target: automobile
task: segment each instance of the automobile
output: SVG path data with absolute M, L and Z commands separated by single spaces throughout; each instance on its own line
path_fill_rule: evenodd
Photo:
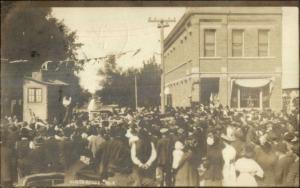
M 64 183 L 64 180 L 65 174 L 60 172 L 53 172 L 49 173 L 41 173 L 29 175 L 24 177 L 20 179 L 14 187 L 51 187 L 60 184 Z
M 118 105 L 110 104 L 112 105 L 103 105 L 99 103 L 96 103 L 93 108 L 89 110 L 89 114 L 90 120 L 92 120 L 100 116 L 101 116 L 102 119 L 106 119 L 111 116 L 113 115 L 114 111 L 118 109 Z
M 88 176 L 79 175 L 78 178 L 68 181 L 70 182 L 65 182 L 65 173 L 53 172 L 51 173 L 42 173 L 34 174 L 26 176 L 25 177 L 20 179 L 17 184 L 14 185 L 14 187 L 65 187 L 84 187 L 91 186 L 96 187 L 105 185 L 104 184 L 104 182 L 97 180 L 94 179 L 96 178 L 86 177 Z

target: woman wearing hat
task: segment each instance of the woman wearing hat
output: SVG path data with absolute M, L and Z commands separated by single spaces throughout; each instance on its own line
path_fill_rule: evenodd
M 183 149 L 183 153 L 177 165 L 173 166 L 175 176 L 174 179 L 174 185 L 177 186 L 198 186 L 199 182 L 199 177 L 197 169 L 197 162 L 199 159 L 195 153 L 195 149 L 197 145 L 196 141 L 193 137 L 189 136 L 185 141 L 184 147 Z
M 219 137 L 214 133 L 216 132 L 209 132 L 207 138 L 207 157 L 206 155 L 207 161 L 206 166 L 207 170 L 205 172 L 204 177 L 205 181 L 204 182 L 204 186 L 221 186 L 223 177 L 222 172 L 223 163 L 222 153 L 223 145 L 220 141 Z
M 243 154 L 244 154 L 242 158 L 238 159 L 235 164 L 236 171 L 239 172 L 236 183 L 237 186 L 252 186 L 250 187 L 258 186 L 254 176 L 263 177 L 264 173 L 262 169 L 258 163 L 253 159 L 254 155 L 254 153 L 253 146 L 249 145 L 245 146 Z
M 222 151 L 222 155 L 224 162 L 223 170 L 222 172 L 223 176 L 223 180 L 222 185 L 225 186 L 235 186 L 236 180 L 236 178 L 235 165 L 234 165 L 236 157 L 236 152 L 235 148 L 231 145 L 232 142 L 236 140 L 234 135 L 234 131 L 232 127 L 227 127 L 226 130 L 226 134 L 221 133 L 221 137 L 223 140 L 223 144 L 224 142 L 225 147 Z

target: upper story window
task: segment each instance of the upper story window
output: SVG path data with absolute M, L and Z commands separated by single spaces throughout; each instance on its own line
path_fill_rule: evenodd
M 244 44 L 243 43 L 244 31 L 239 29 L 240 30 L 233 30 L 232 33 L 232 56 L 235 57 L 239 57 L 243 56 L 244 46 L 243 48 Z
M 268 38 L 269 32 L 268 30 L 259 30 L 258 33 L 258 56 L 262 57 L 264 56 L 268 56 L 269 54 L 269 42 Z
M 216 47 L 215 43 L 216 35 L 216 30 L 214 29 L 206 29 L 204 32 L 204 56 L 207 57 L 214 57 L 216 54 Z
M 42 89 L 40 88 L 29 88 L 28 91 L 28 102 L 31 103 L 38 103 L 42 102 Z

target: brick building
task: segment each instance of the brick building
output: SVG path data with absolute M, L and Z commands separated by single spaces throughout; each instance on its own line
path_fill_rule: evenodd
M 281 8 L 227 7 L 202 7 L 200 8 L 189 8 L 164 41 L 165 85 L 166 103 L 174 107 L 181 106 L 189 106 L 193 103 L 198 103 L 207 104 L 212 101 L 240 109 L 247 108 L 271 108 L 279 111 L 282 107 L 282 88 L 281 84 L 282 76 L 282 13 Z

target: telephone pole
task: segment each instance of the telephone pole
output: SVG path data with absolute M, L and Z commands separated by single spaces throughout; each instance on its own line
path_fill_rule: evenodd
M 158 23 L 158 26 L 157 26 L 160 30 L 160 34 L 161 52 L 161 67 L 162 71 L 161 78 L 161 112 L 164 113 L 165 113 L 165 77 L 165 73 L 164 56 L 164 28 L 169 27 L 169 23 L 171 22 L 175 22 L 176 21 L 175 18 L 171 19 L 170 18 L 166 19 L 159 19 L 153 18 L 155 19 L 150 18 L 149 17 L 148 22 L 153 22 Z
M 138 105 L 138 101 L 137 88 L 137 78 L 135 74 L 135 106 L 137 111 Z

